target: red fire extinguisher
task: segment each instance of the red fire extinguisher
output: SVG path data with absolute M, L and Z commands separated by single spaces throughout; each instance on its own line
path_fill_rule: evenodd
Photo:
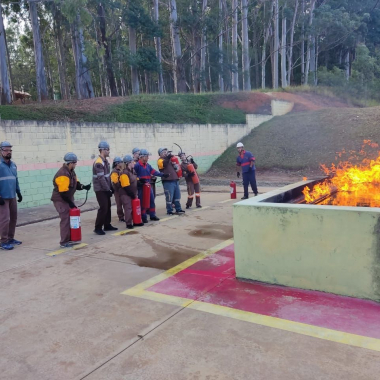
M 142 224 L 141 209 L 140 200 L 137 198 L 136 198 L 132 200 L 132 210 L 133 224 L 136 225 L 140 225 Z
M 143 194 L 142 201 L 142 207 L 145 209 L 149 209 L 150 207 L 150 203 L 151 187 L 150 183 L 148 183 L 146 182 L 143 186 L 143 191 L 142 196 Z
M 182 171 L 178 158 L 176 156 L 172 156 L 170 161 L 174 163 L 174 167 L 178 176 L 178 178 L 181 178 L 182 176 Z
M 190 163 L 189 165 L 188 163 L 187 169 L 190 173 L 194 173 L 195 174 L 191 177 L 194 184 L 198 184 L 199 182 L 199 178 L 195 170 L 194 165 Z
M 80 213 L 80 209 L 78 208 L 71 208 L 69 212 L 70 218 L 70 229 L 71 241 L 75 242 L 77 241 L 81 241 L 81 226 Z
M 230 184 L 230 193 L 231 199 L 236 199 L 237 195 L 236 188 L 236 183 L 233 181 L 231 181 Z

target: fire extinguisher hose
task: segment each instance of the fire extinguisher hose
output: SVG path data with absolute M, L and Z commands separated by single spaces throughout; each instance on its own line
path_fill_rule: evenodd
M 87 201 L 88 197 L 89 190 L 87 190 L 86 193 L 85 201 L 79 206 L 76 207 L 79 208 L 85 205 Z

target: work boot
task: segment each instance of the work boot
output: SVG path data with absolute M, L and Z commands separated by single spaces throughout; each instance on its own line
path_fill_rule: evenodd
M 167 212 L 167 215 L 171 216 L 176 214 L 173 213 L 175 212 Z
M 245 196 L 240 199 L 245 200 L 249 198 Z
M 119 219 L 119 222 L 125 222 L 125 220 L 126 219 L 123 218 Z
M 202 206 L 200 205 L 195 206 L 198 208 L 202 208 Z
M 151 216 L 150 219 L 152 221 L 159 221 L 160 219 L 156 216 Z
M 104 231 L 114 231 L 119 229 L 115 227 L 114 227 L 110 224 L 110 225 L 104 227 Z
M 21 245 L 22 243 L 22 242 L 15 239 L 10 239 L 7 243 L 7 244 L 16 245 Z
M 143 219 L 145 218 L 142 219 L 143 224 L 147 224 L 148 223 L 148 219 L 147 218 Z
M 258 197 L 258 193 L 254 193 L 255 198 L 257 195 Z
M 176 211 L 176 214 L 181 215 L 179 214 L 183 214 L 186 212 L 183 210 L 180 210 Z
M 134 229 L 134 226 L 131 224 L 127 224 L 126 227 L 128 229 Z
M 60 247 L 63 248 L 70 248 L 74 245 L 73 244 L 69 242 L 67 243 L 60 244 Z
M 0 243 L 0 249 L 7 250 L 11 250 L 15 248 L 10 244 L 6 243 Z
M 98 230 L 100 229 L 95 229 L 94 232 L 95 234 L 100 235 L 105 235 L 106 234 L 102 229 Z
M 186 209 L 188 209 L 192 206 L 187 205 L 186 204 Z
M 134 227 L 139 227 L 144 226 L 144 223 L 140 223 L 138 224 L 134 224 Z

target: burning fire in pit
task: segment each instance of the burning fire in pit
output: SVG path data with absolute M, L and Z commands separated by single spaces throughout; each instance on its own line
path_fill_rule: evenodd
M 352 151 L 348 152 L 344 151 L 339 153 L 337 158 L 341 158 L 348 153 L 350 156 L 347 161 L 342 161 L 337 165 L 332 164 L 330 168 L 321 164 L 321 168 L 328 178 L 322 182 L 314 186 L 311 191 L 307 185 L 303 191 L 306 203 L 310 203 L 326 205 L 356 206 L 373 207 L 380 207 L 380 152 L 378 151 L 379 145 L 368 140 L 364 140 L 364 144 L 359 152 Z M 378 158 L 372 159 L 367 157 L 372 156 L 375 150 Z

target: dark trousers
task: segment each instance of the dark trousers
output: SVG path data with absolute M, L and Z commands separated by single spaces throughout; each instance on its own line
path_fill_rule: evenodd
M 68 203 L 62 200 L 63 201 L 54 201 L 53 203 L 56 209 L 59 214 L 60 220 L 60 234 L 61 238 L 60 243 L 61 245 L 65 244 L 69 242 L 71 238 L 70 223 L 70 214 L 69 216 L 70 208 L 68 204 Z
M 111 202 L 109 194 L 111 192 L 102 191 L 98 191 L 100 192 L 96 192 L 96 196 L 99 206 L 99 207 L 95 224 L 95 229 L 97 230 L 102 230 L 104 225 L 104 227 L 108 227 L 111 223 Z
M 248 187 L 250 183 L 252 190 L 255 195 L 258 193 L 255 175 L 255 170 L 251 170 L 248 172 L 243 173 L 243 181 L 244 193 L 244 197 L 248 197 Z
M 115 190 L 114 195 L 117 208 L 117 213 L 119 220 L 124 219 L 123 205 L 121 200 L 120 197 L 120 188 L 119 190 Z M 123 191 L 122 189 L 121 191 Z
M 124 210 L 124 218 L 127 226 L 128 225 L 132 225 L 133 223 L 132 210 L 132 200 L 130 196 L 126 194 L 124 190 L 122 189 L 119 191 L 123 193 L 120 194 L 120 201 Z
M 17 202 L 15 197 L 11 199 L 4 199 L 5 204 L 0 207 L 0 225 L 1 243 L 6 243 L 10 240 L 14 238 L 17 220 Z

